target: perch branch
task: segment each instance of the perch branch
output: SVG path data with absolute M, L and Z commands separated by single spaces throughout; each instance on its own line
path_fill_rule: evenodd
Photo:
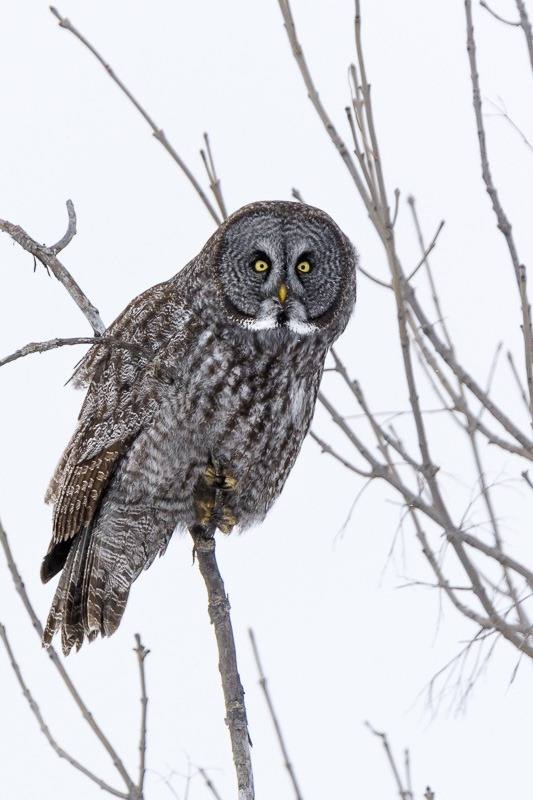
M 208 610 L 211 622 L 214 626 L 219 656 L 219 665 L 226 710 L 226 720 L 229 730 L 238 786 L 238 800 L 254 800 L 254 792 L 249 737 L 244 699 L 244 691 L 239 677 L 234 639 L 230 615 L 230 607 L 216 559 L 214 529 L 208 529 L 198 524 L 190 531 L 194 544 L 194 554 L 198 560 L 199 568 L 206 586 L 208 597 Z
M 140 727 L 139 750 L 139 774 L 137 788 L 139 797 L 142 798 L 143 794 L 144 782 L 146 770 L 146 749 L 147 727 L 147 710 L 148 700 L 146 690 L 146 679 L 144 662 L 150 651 L 142 645 L 140 634 L 135 634 L 136 647 L 134 649 L 137 657 L 141 688 L 141 714 Z

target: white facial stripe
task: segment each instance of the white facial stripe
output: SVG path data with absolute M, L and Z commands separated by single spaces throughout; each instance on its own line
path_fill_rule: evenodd
M 286 327 L 293 332 L 302 335 L 306 335 L 314 332 L 318 330 L 318 326 L 313 323 L 306 322 L 295 319 L 290 319 L 283 323 L 278 322 L 277 316 L 272 316 L 254 320 L 254 319 L 239 320 L 240 324 L 247 329 L 256 331 L 269 330 Z
M 276 317 L 266 317 L 268 318 L 256 319 L 258 320 L 250 319 L 244 320 L 240 323 L 248 329 L 257 331 L 264 330 L 273 329 L 279 326 Z
M 292 320 L 288 320 L 287 325 L 291 331 L 301 334 L 308 334 L 314 332 L 318 329 L 316 325 L 312 323 L 299 321 L 299 320 L 294 319 Z

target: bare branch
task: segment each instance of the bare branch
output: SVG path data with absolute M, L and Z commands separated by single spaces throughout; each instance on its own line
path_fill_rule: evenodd
M 55 255 L 65 248 L 70 243 L 77 232 L 76 227 L 77 220 L 73 203 L 69 198 L 66 202 L 68 217 L 68 225 L 67 230 L 62 238 L 54 245 L 48 248 Z
M 410 755 L 409 750 L 405 748 L 404 757 L 404 764 L 406 777 L 407 787 L 408 794 L 410 798 L 415 798 L 412 789 Z
M 323 453 L 326 453 L 332 456 L 348 469 L 363 477 L 371 479 L 373 476 L 371 472 L 368 472 L 356 467 L 345 459 L 339 454 L 327 443 L 311 430 L 309 436 L 315 440 L 320 447 Z
M 216 561 L 214 531 L 198 524 L 190 531 L 194 544 L 194 553 L 198 560 L 200 571 L 205 582 L 208 596 L 208 609 L 211 622 L 214 626 L 219 656 L 219 669 L 221 677 L 226 709 L 226 723 L 229 729 L 239 792 L 239 800 L 254 800 L 253 778 L 250 751 L 250 744 L 244 700 L 244 692 L 238 672 L 235 645 L 230 615 L 230 608 L 223 581 Z
M 412 800 L 412 796 L 408 789 L 405 789 L 393 756 L 386 734 L 378 731 L 367 721 L 365 721 L 365 725 L 371 732 L 373 734 L 381 739 L 384 748 L 399 791 L 400 797 L 404 800 Z
M 221 182 L 217 175 L 211 150 L 208 134 L 206 132 L 203 134 L 206 150 L 200 150 L 201 155 L 210 183 L 210 187 L 214 195 L 223 219 L 226 219 L 228 215 L 221 188 Z
M 511 26 L 520 27 L 521 25 L 520 21 L 516 22 L 508 20 L 502 17 L 489 7 L 485 0 L 480 0 L 480 6 L 484 8 L 494 17 L 501 22 L 507 25 Z
M 136 797 L 136 788 L 117 753 L 96 722 L 76 689 L 53 646 L 49 646 L 46 652 L 67 688 L 83 717 L 109 755 L 115 767 L 125 783 L 132 799 Z M 29 616 L 40 642 L 43 634 L 43 629 L 30 601 L 23 582 L 13 557 L 6 532 L 0 521 L 0 544 L 2 545 L 15 587 Z
M 295 794 L 296 800 L 303 800 L 303 796 L 299 787 L 292 763 L 291 763 L 278 718 L 274 709 L 267 683 L 267 679 L 264 673 L 262 666 L 254 633 L 250 628 L 248 631 L 252 646 L 253 652 L 260 678 L 259 682 L 265 697 L 282 753 L 284 760 L 284 764 L 289 774 Z
M 72 239 L 76 231 L 76 219 L 73 204 L 69 199 L 67 206 L 69 221 L 67 231 L 60 241 L 50 247 L 40 244 L 34 240 L 19 226 L 4 220 L 0 219 L 0 230 L 7 233 L 25 250 L 30 253 L 54 274 L 54 275 L 63 285 L 76 303 L 89 322 L 96 335 L 101 335 L 105 330 L 105 326 L 100 317 L 98 311 L 90 302 L 87 297 L 65 267 L 59 261 L 56 256 Z
M 475 42 L 471 0 L 465 0 L 465 8 L 467 27 L 467 49 L 469 58 L 473 97 L 473 102 L 476 120 L 483 179 L 497 219 L 497 226 L 504 236 L 511 258 L 520 295 L 522 314 L 522 329 L 524 341 L 524 354 L 528 389 L 530 414 L 533 418 L 533 334 L 531 324 L 531 314 L 527 291 L 527 275 L 525 266 L 520 263 L 515 244 L 511 225 L 504 211 L 494 184 L 489 164 L 483 118 L 479 78 L 476 59 L 476 47 Z M 522 6 L 525 15 L 525 6 L 517 0 L 517 5 Z
M 432 300 L 436 309 L 437 317 L 440 321 L 447 344 L 453 350 L 451 339 L 448 333 L 441 307 L 440 302 L 428 258 L 429 253 L 427 252 L 417 212 L 415 197 L 412 195 L 408 195 L 407 202 L 410 207 L 414 225 L 418 240 L 421 252 L 424 256 L 424 263 L 426 268 L 426 272 L 432 296 Z
M 95 57 L 101 64 L 111 78 L 128 98 L 151 127 L 155 138 L 162 144 L 186 176 L 217 225 L 219 225 L 221 221 L 217 213 L 191 171 L 168 140 L 163 130 L 159 128 L 141 105 L 118 77 L 110 66 L 93 46 L 71 23 L 68 19 L 62 16 L 55 7 L 50 6 L 50 10 L 59 22 L 59 26 L 71 32 Z
M 218 792 L 216 788 L 206 772 L 206 770 L 201 767 L 197 767 L 198 771 L 202 777 L 204 781 L 206 786 L 210 791 L 216 800 L 222 800 L 221 796 Z
M 360 272 L 367 278 L 378 285 L 382 286 L 383 288 L 392 289 L 392 284 L 382 280 L 373 275 L 367 271 L 358 263 L 357 268 L 358 272 Z
M 31 354 L 46 352 L 50 350 L 65 346 L 85 345 L 96 346 L 104 346 L 109 348 L 117 346 L 130 350 L 140 356 L 152 360 L 154 357 L 154 353 L 134 343 L 121 340 L 115 337 L 103 336 L 98 338 L 84 337 L 58 338 L 42 342 L 38 342 L 30 343 L 0 360 L 0 367 Z
M 499 96 L 500 105 L 499 105 L 489 99 L 488 102 L 497 112 L 496 116 L 500 117 L 506 120 L 509 125 L 517 132 L 526 146 L 531 150 L 533 150 L 533 146 L 523 132 L 509 115 L 506 110 L 502 99 Z
M 442 220 L 439 225 L 435 234 L 430 244 L 426 249 L 417 265 L 409 275 L 406 279 L 408 283 L 423 265 L 425 264 L 429 255 L 434 248 L 436 244 L 439 235 L 446 221 Z
M 137 787 L 139 797 L 143 797 L 143 791 L 146 768 L 145 764 L 146 760 L 146 748 L 147 726 L 146 721 L 148 700 L 146 692 L 146 679 L 144 662 L 150 651 L 142 645 L 140 634 L 135 634 L 136 647 L 134 649 L 137 656 L 141 688 L 141 715 L 140 728 L 139 751 L 139 774 Z
M 514 377 L 521 397 L 527 409 L 528 407 L 528 402 L 526 394 L 523 386 L 517 371 L 516 367 L 512 353 L 509 350 L 507 353 L 507 357 L 513 376 Z
M 452 350 L 444 344 L 435 332 L 434 325 L 430 322 L 417 299 L 415 294 L 409 286 L 405 286 L 405 290 L 409 304 L 418 320 L 423 333 L 431 342 L 435 349 L 459 380 L 485 407 L 510 435 L 518 441 L 526 451 L 533 452 L 533 443 L 522 432 L 487 395 L 470 374 L 458 363 Z
M 466 424 L 461 423 L 455 413 L 453 417 L 461 426 L 465 430 L 472 428 L 484 435 L 489 443 L 509 452 L 514 453 L 529 460 L 533 460 L 533 450 L 520 447 L 498 436 L 481 421 L 480 415 L 474 415 L 467 402 L 460 383 L 460 391 L 456 392 L 447 378 L 442 367 L 437 361 L 433 353 L 426 345 L 420 332 L 409 314 L 408 319 L 421 354 L 426 364 L 432 371 L 452 401 L 454 410 L 464 415 L 466 419 Z M 444 403 L 440 393 L 432 378 L 428 375 L 438 397 Z M 443 329 L 446 335 L 446 329 L 443 325 Z
M 520 17 L 520 26 L 522 27 L 526 40 L 531 67 L 533 71 L 533 31 L 527 12 L 525 4 L 522 0 L 515 0 Z
M 129 799 L 130 795 L 115 789 L 97 776 L 79 762 L 59 745 L 51 733 L 42 715 L 39 707 L 27 686 L 24 680 L 19 666 L 16 660 L 9 642 L 5 627 L 0 622 L 0 635 L 7 653 L 14 673 L 31 710 L 38 722 L 40 729 L 53 749 L 59 757 L 65 759 L 68 763 L 98 785 L 103 790 L 114 796 Z
M 298 40 L 290 6 L 289 0 L 278 0 L 291 48 L 305 83 L 309 97 L 321 119 L 328 134 L 348 169 L 371 216 L 375 217 L 372 201 L 350 154 L 345 144 L 341 138 L 326 111 L 320 99 L 310 74 L 302 48 Z M 375 224 L 379 224 L 377 220 Z

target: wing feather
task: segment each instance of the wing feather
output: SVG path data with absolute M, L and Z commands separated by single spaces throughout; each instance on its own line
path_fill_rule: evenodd
M 106 333 L 118 341 L 111 349 L 93 346 L 75 372 L 74 383 L 78 386 L 88 385 L 88 391 L 79 416 L 78 425 L 57 467 L 46 496 L 47 502 L 54 502 L 53 537 L 41 568 L 41 576 L 44 583 L 63 568 L 43 638 L 43 644 L 48 645 L 57 629 L 61 628 L 64 652 L 80 646 L 86 635 L 91 641 L 98 632 L 107 635 L 115 630 L 123 613 L 131 583 L 140 571 L 135 564 L 124 576 L 113 576 L 112 591 L 109 585 L 109 572 L 100 567 L 113 561 L 124 542 L 109 540 L 120 533 L 95 531 L 103 498 L 123 458 L 141 431 L 150 424 L 164 397 L 174 390 L 173 386 L 184 351 L 199 329 L 198 321 L 178 298 L 173 285 L 169 282 L 154 287 L 133 301 Z M 138 347 L 120 346 L 121 341 Z M 133 553 L 130 558 L 139 560 L 139 554 Z

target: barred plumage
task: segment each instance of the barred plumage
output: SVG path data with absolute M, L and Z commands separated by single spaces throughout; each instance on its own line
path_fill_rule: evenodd
M 356 253 L 347 238 L 324 212 L 299 203 L 263 202 L 244 207 L 223 223 L 196 258 L 170 280 L 150 289 L 134 300 L 106 332 L 118 341 L 112 348 L 93 347 L 75 374 L 75 385 L 89 386 L 76 429 L 61 459 L 46 498 L 54 504 L 54 534 L 40 573 L 44 582 L 62 570 L 42 641 L 47 646 L 60 628 L 64 653 L 99 635 L 111 635 L 119 625 L 132 582 L 164 551 L 174 530 L 199 526 L 228 533 L 235 527 L 241 530 L 262 520 L 283 487 L 310 424 L 327 351 L 346 326 L 355 302 Z

